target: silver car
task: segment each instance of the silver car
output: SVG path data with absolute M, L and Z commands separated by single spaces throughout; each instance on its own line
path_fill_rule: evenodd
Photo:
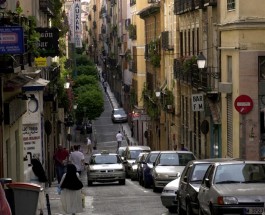
M 145 146 L 139 145 L 137 146 L 127 146 L 125 151 L 124 153 L 125 169 L 126 173 L 126 177 L 130 177 L 133 171 L 133 167 L 132 167 L 135 162 L 136 158 L 138 157 L 141 152 L 150 152 L 151 150 L 149 146 Z
M 179 173 L 179 176 L 175 179 L 167 184 L 163 189 L 162 193 L 161 194 L 161 201 L 164 207 L 165 207 L 172 213 L 176 211 L 178 205 L 176 200 L 175 202 L 176 197 L 176 193 L 179 187 L 180 175 Z
M 154 161 L 154 166 L 152 174 L 153 178 L 153 190 L 155 193 L 158 189 L 162 189 L 167 184 L 171 181 L 177 178 L 179 174 L 181 174 L 187 163 L 192 160 L 195 160 L 196 158 L 192 152 L 188 151 L 161 151 L 157 157 L 155 163 Z
M 112 110 L 111 117 L 113 123 L 114 123 L 118 122 L 116 123 L 121 123 L 129 121 L 128 120 L 128 116 L 124 109 L 122 108 L 115 108 Z
M 198 193 L 199 209 L 199 214 L 265 214 L 265 209 L 264 205 L 265 199 L 265 162 L 261 161 L 243 161 L 238 160 L 236 161 L 218 162 L 210 165 L 206 172 Z
M 120 185 L 125 185 L 125 168 L 122 160 L 118 154 L 114 153 L 108 153 L 107 151 L 103 151 L 103 152 L 97 154 L 93 154 L 90 159 L 88 164 L 87 173 L 87 182 L 88 186 L 92 185 L 93 182 L 113 182 L 118 181 Z

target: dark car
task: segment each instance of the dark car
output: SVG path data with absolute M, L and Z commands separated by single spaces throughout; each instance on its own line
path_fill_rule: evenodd
M 145 161 L 142 162 L 142 173 L 140 173 L 139 178 L 139 184 L 145 187 L 146 188 L 151 187 L 152 183 L 153 185 L 153 181 L 152 174 L 153 164 L 155 161 L 160 151 L 151 151 L 146 158 Z
M 186 166 L 182 173 L 179 184 L 179 188 L 178 188 L 176 201 L 178 206 L 178 213 L 179 215 L 184 214 L 198 214 L 198 202 L 197 197 L 199 189 L 200 186 L 204 176 L 207 169 L 213 161 L 214 162 L 223 160 L 225 159 L 206 159 L 202 160 L 194 160 L 189 162 Z
M 124 109 L 122 108 L 114 108 L 112 111 L 111 116 L 112 122 L 115 123 L 120 123 L 127 122 L 128 120 L 128 116 Z
M 236 160 L 231 161 L 213 162 L 208 168 L 202 181 L 198 194 L 199 210 L 199 214 L 211 215 L 224 214 L 265 214 L 265 209 L 264 205 L 265 199 L 265 161 Z

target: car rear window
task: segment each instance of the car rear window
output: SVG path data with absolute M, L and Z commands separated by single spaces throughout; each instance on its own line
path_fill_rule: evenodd
M 94 164 L 92 165 L 99 164 L 112 164 L 121 163 L 121 162 L 118 156 L 116 155 L 96 155 L 98 156 L 93 156 L 91 159 L 90 164 Z

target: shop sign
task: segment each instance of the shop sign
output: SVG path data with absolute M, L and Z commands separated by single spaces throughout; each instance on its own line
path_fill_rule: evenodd
M 22 27 L 17 26 L 14 26 L 10 27 L 0 27 L 0 54 L 20 54 L 24 53 L 24 32 Z

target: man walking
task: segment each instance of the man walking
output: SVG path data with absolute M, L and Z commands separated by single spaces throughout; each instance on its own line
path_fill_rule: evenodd
M 64 174 L 66 170 L 66 166 L 69 154 L 69 152 L 60 144 L 59 144 L 57 149 L 55 153 L 54 154 L 53 158 L 55 163 L 56 174 L 58 182 L 59 184 L 61 179 L 63 174 Z
M 69 159 L 69 161 L 76 166 L 77 172 L 78 172 L 80 176 L 82 171 L 83 170 L 84 164 L 84 155 L 80 150 L 79 152 L 79 147 L 78 145 L 74 145 L 74 151 L 70 154 Z
M 117 149 L 120 147 L 123 139 L 123 136 L 119 130 L 118 133 L 116 135 L 116 139 L 118 144 Z
M 85 154 L 91 154 L 92 152 L 92 143 L 89 137 L 86 138 L 87 148 L 87 153 Z

